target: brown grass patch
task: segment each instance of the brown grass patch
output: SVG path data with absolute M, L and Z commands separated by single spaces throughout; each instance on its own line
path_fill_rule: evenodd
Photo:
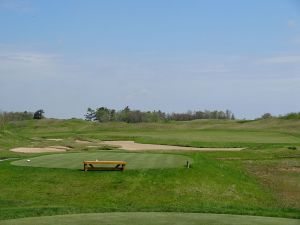
M 300 159 L 276 159 L 278 160 L 273 160 L 253 161 L 255 160 L 244 161 L 244 164 L 250 174 L 258 177 L 263 186 L 272 191 L 275 197 L 280 203 L 284 207 L 289 207 L 300 208 L 300 178 L 299 174 L 300 170 Z

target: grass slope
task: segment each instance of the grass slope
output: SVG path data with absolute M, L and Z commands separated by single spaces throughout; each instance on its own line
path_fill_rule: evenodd
M 246 216 L 215 214 L 187 213 L 142 213 L 115 213 L 81 214 L 59 216 L 43 217 L 30 218 L 10 220 L 0 222 L 1 225 L 32 225 L 30 224 L 49 225 L 61 224 L 68 225 L 84 225 L 88 224 L 111 225 L 120 225 L 118 224 L 127 225 L 158 225 L 156 224 L 165 225 L 236 225 L 286 225 L 299 225 L 300 220 L 292 219 L 274 218 L 268 217 Z
M 126 169 L 146 169 L 167 168 L 171 168 L 178 167 L 183 168 L 188 160 L 192 164 L 192 159 L 188 157 L 180 155 L 168 154 L 134 153 L 127 153 L 113 152 L 101 152 L 79 153 L 58 154 L 54 154 L 30 158 L 30 162 L 25 159 L 12 162 L 13 165 L 24 166 L 40 167 L 55 168 L 82 169 L 83 165 L 82 162 L 86 160 L 121 160 L 127 162 Z

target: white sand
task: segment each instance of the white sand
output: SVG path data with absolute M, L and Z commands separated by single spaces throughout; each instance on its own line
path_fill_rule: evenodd
M 125 150 L 133 151 L 154 150 L 173 150 L 194 151 L 239 151 L 245 148 L 202 148 L 188 147 L 176 146 L 168 145 L 148 144 L 144 144 L 136 143 L 133 141 L 101 141 L 101 142 L 96 143 L 100 145 L 96 146 L 87 146 L 91 148 L 98 147 L 104 144 L 107 145 L 111 145 L 119 148 Z M 64 146 L 51 146 L 47 147 L 40 148 L 30 147 L 24 147 L 14 148 L 9 151 L 11 151 L 15 152 L 30 153 L 35 153 L 56 152 L 64 152 L 71 148 Z M 90 144 L 93 142 L 88 141 L 76 140 L 74 141 L 81 144 Z
M 53 141 L 62 141 L 64 139 L 56 138 L 49 138 L 51 139 L 46 139 L 44 140 Z
M 90 144 L 93 142 L 89 141 L 79 140 L 75 140 L 76 143 L 83 144 Z
M 50 148 L 63 149 L 67 150 L 71 148 L 64 146 L 49 146 Z
M 245 148 L 204 148 L 186 147 L 178 146 L 166 145 L 148 144 L 144 144 L 136 143 L 133 141 L 103 141 L 100 143 L 115 146 L 125 150 L 133 151 L 150 150 L 176 150 L 195 151 L 239 151 Z
M 51 147 L 37 148 L 33 147 L 35 148 L 26 147 L 22 147 L 10 149 L 10 151 L 24 153 L 37 153 L 54 152 L 65 152 L 66 150 L 67 149 L 63 146 L 60 146 L 60 148 L 54 147 L 55 146 Z

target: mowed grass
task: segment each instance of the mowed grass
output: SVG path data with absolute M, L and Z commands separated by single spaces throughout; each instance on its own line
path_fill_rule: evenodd
M 54 157 L 50 164 L 61 163 L 62 158 L 68 159 L 72 154 L 89 155 L 94 161 L 101 154 L 124 154 L 144 159 L 129 160 L 128 168 L 125 172 L 82 172 L 78 170 L 82 165 L 83 159 L 76 159 L 67 166 L 74 169 L 45 167 L 42 163 L 37 167 L 12 165 L 10 161 L 0 161 L 0 220 L 27 217 L 83 213 L 118 212 L 166 212 L 215 213 L 300 218 L 300 208 L 298 200 L 300 178 L 298 168 L 300 164 L 300 122 L 283 120 L 247 121 L 220 121 L 212 120 L 140 124 L 110 123 L 94 123 L 78 120 L 51 120 L 13 122 L 0 131 L 0 158 L 17 157 L 27 166 L 27 159 L 34 163 L 39 159 L 43 163 Z M 174 155 L 180 157 L 180 161 L 167 168 L 160 168 L 164 164 L 168 165 L 168 160 L 160 158 L 173 155 L 168 153 L 127 153 L 103 148 L 96 150 L 74 142 L 77 139 L 95 142 L 102 140 L 133 140 L 143 143 L 165 144 L 200 147 L 243 147 L 247 149 L 237 152 L 181 152 Z M 26 154 L 10 152 L 9 149 L 15 147 L 42 147 L 52 145 L 62 145 L 71 147 L 71 152 L 51 155 L 47 154 Z M 193 160 L 191 169 L 185 169 L 181 163 L 188 158 Z M 141 169 L 129 168 L 135 161 Z M 49 141 L 48 138 L 62 138 L 62 141 Z M 153 160 L 154 155 L 161 159 Z M 218 222 L 222 219 L 216 216 Z M 161 217 L 160 223 L 165 220 Z
M 201 212 L 220 213 L 243 214 L 299 218 L 300 210 L 296 207 L 283 207 L 281 203 L 271 191 L 265 188 L 254 178 L 248 175 L 238 160 L 216 160 L 215 157 L 222 156 L 223 152 L 210 154 L 204 153 L 186 153 L 188 157 L 193 159 L 192 169 L 174 168 L 131 170 L 125 170 L 125 172 L 83 172 L 76 170 L 68 169 L 46 168 L 15 166 L 8 161 L 0 162 L 0 178 L 1 182 L 0 189 L 1 194 L 0 207 L 0 219 L 18 218 L 32 216 L 54 215 L 59 214 L 104 212 L 127 211 L 133 211 L 184 212 Z M 230 155 L 242 154 L 234 152 Z
M 142 212 L 138 213 L 114 213 L 82 214 L 45 217 L 19 219 L 3 221 L 0 222 L 1 225 L 33 225 L 31 224 L 48 225 L 60 224 L 69 225 L 84 225 L 88 224 L 109 225 L 159 225 L 224 225 L 299 225 L 299 220 L 294 219 L 276 218 L 267 217 L 249 216 L 230 215 L 218 214 L 187 213 L 165 213 L 153 212 L 147 213 Z
M 192 159 L 186 156 L 170 154 L 132 153 L 108 152 L 92 152 L 88 153 L 78 153 L 58 154 L 54 154 L 36 157 L 28 159 L 24 159 L 12 162 L 13 165 L 22 166 L 42 167 L 51 168 L 83 169 L 83 161 L 94 160 L 105 161 L 110 160 L 123 161 L 127 162 L 126 169 L 145 169 L 168 168 L 184 168 L 187 161 L 192 164 Z

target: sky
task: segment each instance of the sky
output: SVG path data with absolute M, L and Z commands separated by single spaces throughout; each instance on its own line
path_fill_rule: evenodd
M 223 110 L 230 109 L 239 118 L 253 119 L 267 112 L 276 115 L 300 111 L 300 0 L 171 0 L 154 0 L 148 1 L 130 0 L 0 0 L 0 111 L 35 111 L 43 108 L 46 117 L 59 118 L 83 118 L 88 107 L 95 108 L 103 106 L 119 110 L 127 106 L 133 109 L 147 110 L 161 110 L 167 112 L 184 112 L 188 110 Z

